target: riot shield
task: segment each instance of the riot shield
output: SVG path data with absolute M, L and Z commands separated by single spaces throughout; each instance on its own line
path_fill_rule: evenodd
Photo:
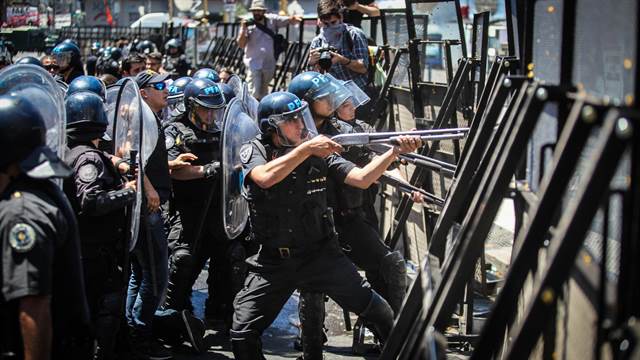
M 240 98 L 244 98 L 244 85 L 242 81 L 236 74 L 230 76 L 226 83 L 228 85 L 232 88 L 234 92 L 236 97 Z
M 143 188 L 144 168 L 158 140 L 158 130 L 154 115 L 141 98 L 137 84 L 132 79 L 128 79 L 120 85 L 114 104 L 108 104 L 107 109 L 111 108 L 112 113 L 108 113 L 112 131 L 112 138 L 115 156 L 128 160 L 137 170 L 135 177 L 137 181 L 137 188 L 136 199 L 132 207 L 128 237 L 129 241 L 129 250 L 133 250 L 137 242 L 140 226 L 143 202 Z M 108 95 L 108 101 L 113 98 Z
M 28 64 L 18 64 L 3 68 L 0 72 L 0 95 L 13 94 L 27 98 L 34 104 L 44 120 L 47 129 L 46 138 L 47 145 L 57 154 L 60 159 L 64 159 L 64 153 L 66 146 L 66 114 L 64 102 L 64 97 L 55 79 L 45 70 L 39 66 Z
M 248 114 L 244 105 L 240 98 L 236 97 L 229 103 L 225 112 L 222 131 L 222 169 L 223 219 L 225 232 L 230 239 L 234 239 L 244 230 L 248 217 L 248 203 L 242 194 L 243 180 L 242 164 L 240 150 L 243 144 L 255 138 L 259 133 L 259 129 L 254 119 Z
M 243 94 L 242 98 L 248 114 L 252 119 L 257 119 L 259 101 L 252 96 L 248 88 L 248 84 L 244 82 L 243 90 Z

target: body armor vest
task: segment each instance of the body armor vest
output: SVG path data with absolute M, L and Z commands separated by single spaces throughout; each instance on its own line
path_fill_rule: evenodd
M 325 160 L 317 157 L 311 156 L 296 168 L 282 181 L 268 189 L 262 189 L 253 183 L 249 183 L 250 220 L 255 238 L 260 244 L 273 248 L 287 247 L 302 250 L 310 248 L 333 235 L 334 230 L 331 211 L 327 204 L 327 180 L 328 168 Z M 257 139 L 252 142 L 263 152 L 268 161 L 286 154 L 290 149 L 284 151 L 275 149 L 271 146 L 262 144 Z
M 176 140 L 176 144 L 182 153 L 192 153 L 199 158 L 190 163 L 194 165 L 205 165 L 214 161 L 219 161 L 221 156 L 220 145 L 220 133 L 210 133 L 197 129 L 188 121 L 187 114 L 183 114 L 178 120 L 169 124 L 168 126 L 173 126 L 177 129 L 179 134 Z M 202 211 L 206 197 L 211 190 L 211 186 L 220 187 L 220 182 L 218 177 L 214 177 L 210 179 L 176 180 L 172 180 L 175 204 L 178 211 L 192 211 L 190 212 Z M 214 196 L 209 207 L 209 217 L 219 214 L 219 197 L 220 191 L 215 191 Z

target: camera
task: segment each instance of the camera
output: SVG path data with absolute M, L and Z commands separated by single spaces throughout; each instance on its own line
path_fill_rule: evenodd
M 245 22 L 247 26 L 250 26 L 255 25 L 255 21 L 252 17 L 251 19 L 247 19 Z
M 330 46 L 323 46 L 323 47 L 319 49 L 320 57 L 318 63 L 321 69 L 325 71 L 329 71 L 332 65 L 331 59 L 332 55 L 331 52 L 338 52 L 338 49 L 334 47 Z

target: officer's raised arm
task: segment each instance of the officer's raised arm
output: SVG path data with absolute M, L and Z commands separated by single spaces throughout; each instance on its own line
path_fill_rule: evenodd
M 402 136 L 399 140 L 399 145 L 392 148 L 382 155 L 374 158 L 371 162 L 364 167 L 352 169 L 347 175 L 344 182 L 349 185 L 363 189 L 365 189 L 372 185 L 388 168 L 397 158 L 399 154 L 411 152 L 422 146 L 422 142 L 419 137 L 411 136 Z

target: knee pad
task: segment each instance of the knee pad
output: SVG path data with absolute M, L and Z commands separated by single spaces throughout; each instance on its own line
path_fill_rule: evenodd
M 172 267 L 192 266 L 193 262 L 193 256 L 189 250 L 185 248 L 176 248 L 171 257 L 171 261 Z
M 381 275 L 384 279 L 386 292 L 385 297 L 389 304 L 397 315 L 401 308 L 407 286 L 407 273 L 404 259 L 398 251 L 391 252 L 384 256 L 381 262 L 380 271 Z

